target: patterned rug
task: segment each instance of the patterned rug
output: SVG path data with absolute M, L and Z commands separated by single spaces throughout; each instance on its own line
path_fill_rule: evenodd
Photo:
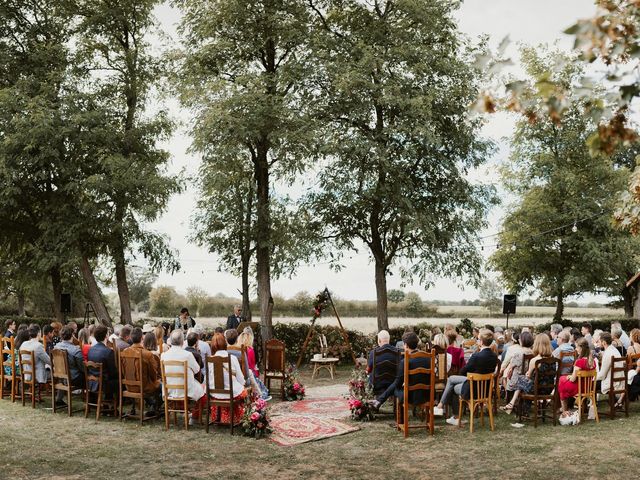
M 271 417 L 271 424 L 274 432 L 270 435 L 271 440 L 282 446 L 291 446 L 322 439 L 341 435 L 359 430 L 357 426 L 350 426 L 345 423 L 328 418 L 298 415 L 281 415 Z
M 338 397 L 332 398 L 314 398 L 291 402 L 282 402 L 274 405 L 269 409 L 273 431 L 271 438 L 274 442 L 282 446 L 289 446 L 341 435 L 359 430 L 359 427 L 350 425 L 336 419 L 345 419 L 349 417 L 350 413 L 347 399 Z

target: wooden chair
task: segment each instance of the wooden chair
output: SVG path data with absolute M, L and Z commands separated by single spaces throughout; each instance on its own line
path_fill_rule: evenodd
M 58 390 L 66 392 L 68 416 L 72 416 L 73 412 L 72 405 L 72 393 L 77 387 L 73 386 L 69 368 L 67 352 L 65 350 L 53 349 L 51 358 L 52 362 L 51 382 L 52 402 L 52 408 L 54 413 L 56 413 L 56 393 Z
M 37 386 L 36 373 L 36 365 L 35 352 L 32 350 L 19 350 L 19 362 L 21 374 L 21 397 L 22 405 L 25 406 L 25 397 L 30 395 L 31 399 L 32 408 L 36 407 Z M 27 392 L 27 386 L 29 390 Z
M 625 417 L 629 416 L 628 382 L 628 361 L 626 357 L 614 357 L 611 359 L 610 378 L 610 388 L 608 393 L 609 413 L 609 418 L 615 418 L 617 400 L 616 395 L 622 395 L 622 400 L 624 404 Z M 617 384 L 619 388 L 615 388 Z
M 119 360 L 119 397 L 118 405 L 119 417 L 121 421 L 126 417 L 139 419 L 141 427 L 144 421 L 157 418 L 157 415 L 145 417 L 144 412 L 144 402 L 145 398 L 144 389 L 144 383 L 142 373 L 142 355 L 140 351 L 136 349 L 131 349 L 131 351 L 117 353 Z M 131 399 L 133 406 L 132 410 L 128 415 L 123 415 L 123 404 L 125 399 Z M 136 406 L 139 407 L 139 412 L 136 416 Z
M 390 345 L 386 345 L 379 349 L 375 348 L 373 351 L 373 362 L 371 374 L 374 395 L 378 395 L 382 393 L 382 389 L 375 387 L 378 385 L 388 386 L 395 381 L 400 360 L 400 351 Z M 382 360 L 378 359 L 384 354 L 392 359 Z M 387 390 L 385 386 L 383 390 Z
M 284 386 L 286 374 L 285 365 L 285 346 L 282 341 L 275 339 L 270 339 L 265 344 L 264 377 L 266 386 L 271 393 L 271 381 L 276 380 L 280 381 L 280 386 L 281 398 L 284 398 Z
M 247 373 L 248 363 L 247 350 L 245 346 L 229 345 L 227 347 L 227 351 L 237 351 L 241 352 L 239 361 L 243 375 L 247 380 Z
M 462 417 L 465 406 L 470 412 L 470 432 L 473 433 L 474 425 L 474 417 L 476 409 L 480 410 L 481 425 L 484 425 L 484 407 L 486 406 L 488 411 L 490 428 L 493 432 L 494 426 L 492 400 L 494 393 L 494 383 L 495 373 L 482 374 L 474 373 L 468 373 L 467 378 L 470 389 L 470 397 L 468 401 L 460 396 L 459 409 L 459 419 L 458 426 L 462 429 Z
M 189 407 L 188 384 L 188 361 L 165 360 L 161 360 L 161 370 L 164 395 L 165 429 L 168 430 L 170 422 L 170 413 L 173 413 L 174 421 L 174 426 L 177 426 L 177 414 L 180 413 L 183 415 L 185 430 L 188 430 L 189 424 Z M 166 367 L 179 367 L 180 371 L 168 372 Z M 169 395 L 169 390 L 175 391 L 172 396 Z M 176 396 L 175 392 L 176 390 L 183 393 Z
M 494 386 L 493 393 L 494 397 L 492 403 L 493 411 L 494 415 L 496 414 L 499 406 L 501 395 L 500 375 L 501 365 L 502 362 L 499 357 L 497 360 L 496 368 L 494 372 Z
M 596 380 L 597 372 L 594 370 L 582 370 L 576 373 L 578 388 L 578 393 L 575 398 L 578 406 L 578 414 L 581 422 L 582 421 L 583 411 L 583 405 L 586 400 L 591 400 L 595 413 L 595 418 L 596 422 L 599 422 L 599 418 L 596 400 Z
M 233 434 L 234 422 L 234 407 L 233 384 L 233 379 L 231 359 L 229 355 L 225 357 L 219 356 L 206 356 L 206 388 L 205 392 L 207 401 L 206 406 L 207 417 L 206 426 L 206 432 L 209 433 L 209 426 L 213 424 L 221 425 L 220 407 L 228 407 L 230 411 L 230 433 Z M 209 417 L 212 405 L 218 409 L 215 421 L 211 421 Z M 228 375 L 228 381 L 229 389 L 225 388 L 224 375 Z M 228 398 L 221 399 L 212 397 L 213 394 L 220 394 Z M 210 376 L 213 370 L 213 379 Z M 212 380 L 213 380 L 213 387 L 211 389 Z
M 569 375 L 573 372 L 575 361 L 576 353 L 575 351 L 571 352 L 565 351 L 560 353 L 559 359 L 560 361 L 560 370 L 567 370 Z M 565 361 L 565 358 L 571 358 L 571 361 Z
M 19 360 L 16 358 L 14 338 L 12 337 L 2 337 L 1 341 L 2 343 L 1 355 L 3 360 L 0 369 L 0 399 L 4 399 L 6 383 L 8 383 L 10 386 L 8 395 L 12 402 L 15 402 L 20 375 L 18 373 Z M 10 374 L 5 373 L 5 367 L 9 368 Z
M 408 437 L 410 428 L 423 428 L 423 425 L 409 425 L 409 418 L 410 412 L 409 405 L 413 405 L 425 412 L 425 423 L 424 428 L 429 430 L 432 436 L 434 432 L 434 414 L 433 409 L 435 405 L 434 399 L 436 375 L 435 371 L 436 361 L 435 350 L 430 352 L 417 351 L 412 353 L 408 351 L 404 356 L 404 364 L 403 369 L 404 373 L 403 396 L 402 402 L 396 397 L 396 423 L 398 430 L 402 431 L 405 438 Z M 410 393 L 422 391 L 428 396 L 428 401 L 418 404 L 412 404 L 409 400 Z M 421 367 L 411 368 L 410 364 L 412 359 L 428 359 L 429 363 L 429 368 Z M 419 383 L 413 379 L 413 375 L 425 375 L 429 375 L 429 383 Z
M 520 375 L 525 375 L 528 370 L 530 361 L 535 356 L 532 354 L 524 354 L 522 363 L 521 368 Z M 524 403 L 521 397 L 518 400 L 517 405 L 514 405 L 514 407 L 519 416 L 524 416 Z M 514 392 L 510 392 L 512 397 Z M 512 399 L 508 398 L 509 402 Z
M 547 402 L 551 402 L 552 410 L 553 425 L 555 426 L 557 422 L 557 415 L 559 396 L 557 387 L 560 376 L 560 359 L 553 357 L 545 357 L 537 360 L 532 374 L 533 384 L 533 392 L 529 394 L 523 392 L 521 396 L 522 401 L 533 401 L 534 428 L 537 428 L 539 413 L 541 414 L 542 421 L 545 421 L 546 406 Z M 521 413 L 519 419 L 521 422 L 524 417 Z M 547 364 L 546 368 L 542 367 Z
M 103 364 L 98 362 L 86 361 L 84 363 L 85 381 L 85 418 L 87 418 L 92 406 L 96 408 L 96 421 L 98 421 L 102 412 L 103 404 L 110 406 L 112 411 L 115 411 L 115 404 L 113 401 L 109 402 L 105 402 L 103 398 Z M 92 392 L 90 386 L 90 382 L 94 382 L 97 383 L 97 392 Z M 95 403 L 91 402 L 91 394 L 97 395 Z

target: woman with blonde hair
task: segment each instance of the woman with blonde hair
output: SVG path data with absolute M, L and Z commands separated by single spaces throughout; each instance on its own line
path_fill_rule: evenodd
M 248 375 L 253 387 L 259 392 L 260 397 L 266 400 L 270 399 L 268 389 L 259 378 L 259 372 L 256 365 L 255 351 L 253 350 L 254 336 L 252 329 L 248 325 L 238 337 L 237 345 L 246 349 L 247 361 L 249 370 Z
M 629 332 L 630 344 L 627 350 L 627 357 L 631 357 L 632 355 L 640 353 L 640 329 L 634 328 Z
M 433 347 L 439 347 L 442 351 L 446 352 L 446 365 L 447 373 L 450 369 L 452 364 L 452 354 L 447 352 L 449 344 L 446 334 L 440 333 L 434 336 L 433 343 Z
M 527 371 L 524 375 L 520 375 L 517 380 L 516 389 L 510 403 L 500 408 L 507 413 L 510 414 L 521 392 L 529 393 L 533 390 L 534 382 L 533 374 L 538 360 L 551 357 L 553 352 L 549 335 L 542 333 L 535 336 L 531 353 L 535 356 L 529 362 Z M 541 376 L 546 377 L 551 374 L 550 368 L 555 372 L 555 365 L 551 364 L 543 364 L 539 367 L 538 371 Z
M 158 348 L 154 353 L 157 355 L 160 355 L 165 352 L 170 348 L 164 341 L 164 337 L 165 331 L 162 326 L 156 326 L 154 329 L 154 333 L 156 340 Z

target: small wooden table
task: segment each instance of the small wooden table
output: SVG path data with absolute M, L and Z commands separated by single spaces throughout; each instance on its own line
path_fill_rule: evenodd
M 312 376 L 312 380 L 315 378 L 319 371 L 319 370 L 323 368 L 328 370 L 331 376 L 331 379 L 334 379 L 335 370 L 335 366 L 338 362 L 340 358 L 324 357 L 326 358 L 315 359 L 311 358 L 311 362 L 314 366 Z

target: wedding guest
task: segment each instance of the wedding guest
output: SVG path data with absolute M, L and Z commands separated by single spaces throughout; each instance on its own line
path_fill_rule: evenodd
M 74 331 L 70 325 L 65 325 L 60 332 L 61 340 L 54 348 L 54 350 L 61 350 L 65 351 L 67 355 L 69 374 L 71 378 L 72 386 L 79 389 L 84 387 L 84 359 L 81 349 L 73 343 Z M 66 404 L 63 399 L 65 394 L 61 389 L 56 392 L 56 406 L 66 407 Z
M 199 351 L 197 350 L 197 346 L 198 338 L 197 334 L 193 332 L 189 332 L 186 337 L 187 345 L 185 348 L 185 350 L 193 354 L 194 357 L 199 366 L 201 371 L 203 367 L 203 361 Z M 202 381 L 202 377 L 200 371 L 195 377 L 200 381 Z
M 43 336 L 43 342 L 45 345 L 45 350 L 47 354 L 51 357 L 51 353 L 54 347 L 53 341 L 54 335 L 54 331 L 51 325 L 47 324 L 42 328 Z
M 587 322 L 583 322 L 581 326 L 581 335 L 588 341 L 590 349 L 593 350 L 593 344 L 592 335 L 591 335 L 593 330 L 591 324 Z
M 35 361 L 35 375 L 37 383 L 46 383 L 49 381 L 50 373 L 46 366 L 51 366 L 51 359 L 46 353 L 43 346 L 40 342 L 41 331 L 39 325 L 31 325 L 28 329 L 29 340 L 23 342 L 20 347 L 20 350 L 34 351 Z M 26 380 L 30 380 L 30 370 L 24 370 L 23 374 Z M 23 354 L 23 360 L 26 358 Z
M 561 371 L 561 375 L 568 375 L 573 371 L 572 365 L 575 359 L 575 355 L 574 354 L 575 350 L 570 341 L 570 335 L 567 331 L 562 331 L 558 334 L 557 339 L 558 346 L 553 352 L 553 356 L 557 358 L 561 358 L 561 353 L 571 353 L 571 356 L 566 356 L 562 358 Z
M 601 364 L 597 375 L 596 380 L 600 381 L 601 389 L 601 394 L 607 394 L 612 387 L 610 371 L 612 364 L 612 359 L 621 356 L 617 348 L 614 346 L 611 334 L 607 332 L 603 332 L 600 337 L 600 342 L 603 349 Z M 620 382 L 616 382 L 613 387 L 617 390 L 621 389 L 623 386 Z
M 434 409 L 434 414 L 440 416 L 444 414 L 443 406 L 452 402 L 453 410 L 457 411 L 458 396 L 462 396 L 462 398 L 469 399 L 470 395 L 470 387 L 467 378 L 467 373 L 474 373 L 485 374 L 495 372 L 498 359 L 496 354 L 492 351 L 491 346 L 493 343 L 493 333 L 487 329 L 481 329 L 478 334 L 480 345 L 480 350 L 472 355 L 466 365 L 460 370 L 459 375 L 454 375 L 449 377 L 444 391 L 438 404 Z M 453 414 L 447 421 L 448 424 L 455 425 L 459 425 L 459 419 Z
M 120 336 L 123 326 L 122 324 L 117 324 L 113 326 L 113 332 L 108 336 L 108 340 L 112 345 L 116 345 L 116 341 Z
M 170 335 L 169 340 L 172 347 L 161 355 L 161 361 L 187 361 L 188 377 L 187 394 L 190 399 L 200 403 L 191 411 L 189 423 L 193 423 L 198 417 L 198 413 L 203 405 L 205 390 L 202 385 L 196 380 L 195 375 L 199 373 L 200 368 L 193 355 L 184 349 L 184 338 L 183 329 L 180 328 L 173 331 Z M 170 377 L 167 382 L 168 394 L 169 398 L 174 397 L 182 397 L 185 393 L 181 390 L 172 389 L 171 384 L 176 382 Z M 166 373 L 183 373 L 182 367 L 176 366 L 168 366 L 164 368 Z
M 404 359 L 408 353 L 415 353 L 417 350 L 419 338 L 415 332 L 408 332 L 403 335 L 402 339 L 405 351 L 405 356 L 401 358 L 396 377 L 393 383 L 381 394 L 372 402 L 373 409 L 378 409 L 387 399 L 393 395 L 402 402 L 404 398 Z M 427 401 L 426 394 L 424 390 L 409 391 L 409 403 L 415 405 L 423 403 Z M 409 362 L 409 369 L 422 368 L 430 368 L 430 363 L 428 358 L 412 358 Z M 429 384 L 430 381 L 429 374 L 423 373 L 411 376 L 411 380 L 413 384 Z
M 118 379 L 118 371 L 116 367 L 114 351 L 106 346 L 107 340 L 108 328 L 102 325 L 97 325 L 94 331 L 94 337 L 97 343 L 89 349 L 87 357 L 88 361 L 94 362 L 102 364 L 102 380 L 103 390 L 107 399 L 111 399 L 115 394 L 118 389 L 119 380 Z M 98 391 L 98 382 L 89 382 L 89 387 L 92 392 Z M 98 370 L 90 370 L 91 375 L 97 375 Z
M 154 330 L 145 334 L 143 338 L 143 345 L 144 349 L 152 353 L 157 367 L 157 371 L 160 372 L 160 356 L 158 352 L 158 347 L 156 338 Z
M 176 318 L 174 324 L 174 330 L 181 330 L 184 334 L 191 328 L 193 328 L 196 324 L 195 320 L 190 316 L 189 311 L 185 306 L 180 310 L 180 314 Z
M 247 356 L 248 370 L 247 370 L 252 386 L 258 395 L 263 399 L 267 401 L 271 399 L 268 389 L 260 379 L 255 357 L 255 352 L 253 348 L 254 340 L 254 335 L 251 327 L 247 326 L 239 336 L 237 343 L 240 347 L 244 347 L 246 351 Z
M 209 343 L 204 340 L 206 333 L 204 326 L 202 324 L 198 324 L 192 329 L 198 336 L 197 349 L 200 353 L 203 362 L 203 366 L 206 362 L 206 357 L 212 355 L 211 349 Z M 202 372 L 202 379 L 205 375 L 205 367 L 203 367 Z M 253 340 L 253 333 L 252 338 Z M 254 358 L 255 360 L 255 353 Z
M 635 354 L 640 353 L 640 329 L 635 328 L 630 331 L 629 335 L 630 339 L 630 344 L 627 350 L 627 356 L 630 357 Z
M 136 327 L 132 329 L 131 336 L 132 345 L 121 353 L 121 358 L 135 358 L 139 352 L 142 360 L 142 375 L 143 389 L 145 396 L 145 400 L 150 409 L 146 414 L 148 416 L 155 416 L 160 403 L 160 387 L 161 389 L 160 373 L 157 369 L 157 362 L 153 353 L 144 348 L 142 344 L 143 333 L 141 328 Z M 133 393 L 138 393 L 135 389 Z
M 612 343 L 614 347 L 619 351 L 620 356 L 627 356 L 627 351 L 621 340 L 622 330 L 617 328 L 612 328 L 611 334 L 612 338 Z
M 451 367 L 454 371 L 458 371 L 465 365 L 464 348 L 457 346 L 458 333 L 454 329 L 450 329 L 446 330 L 446 334 L 449 344 L 447 348 L 447 353 L 451 354 Z
M 434 337 L 433 344 L 435 346 L 437 346 L 446 352 L 447 351 L 448 345 L 449 347 L 447 338 L 444 334 L 440 333 Z M 446 355 L 446 367 L 448 373 L 451 368 L 452 364 L 452 354 L 447 352 Z M 440 368 L 439 366 L 438 364 L 438 368 Z
M 507 368 L 504 372 L 504 376 L 506 379 L 506 391 L 511 392 L 516 392 L 519 378 L 524 375 L 523 370 L 529 366 L 525 364 L 525 355 L 532 355 L 531 347 L 533 346 L 534 340 L 533 335 L 528 331 L 523 331 L 520 335 L 519 339 L 520 347 L 520 352 L 513 356 Z
M 385 391 L 394 380 L 387 377 L 378 378 L 375 384 L 372 373 L 374 368 L 374 352 L 378 353 L 377 358 L 378 362 L 390 362 L 397 365 L 399 358 L 398 350 L 394 346 L 390 345 L 390 333 L 386 330 L 381 330 L 377 335 L 377 346 L 369 352 L 367 366 L 367 372 L 369 375 L 369 382 L 372 386 L 374 395 L 378 395 Z
M 84 362 L 87 361 L 89 349 L 91 348 L 91 338 L 88 329 L 84 328 L 78 332 L 78 339 L 80 343 L 80 347 Z
M 224 388 L 227 390 L 231 389 L 234 401 L 234 406 L 233 415 L 234 423 L 238 423 L 241 419 L 244 412 L 244 400 L 247 396 L 247 392 L 245 388 L 246 380 L 242 372 L 239 361 L 235 355 L 231 355 L 232 352 L 226 350 L 228 339 L 227 340 L 220 334 L 215 334 L 212 340 L 212 349 L 216 357 L 230 358 L 231 366 L 231 385 L 227 369 L 223 369 L 223 374 Z M 229 407 L 212 407 L 211 416 L 211 420 L 229 424 L 231 423 L 231 413 Z M 215 373 L 213 365 L 209 365 L 209 388 L 215 388 Z M 229 399 L 229 394 L 220 393 L 216 393 L 211 396 L 218 399 Z M 234 328 L 226 332 L 232 331 L 237 333 Z
M 5 330 L 4 337 L 10 338 L 11 337 L 15 336 L 17 327 L 17 325 L 16 321 L 12 319 L 9 319 L 5 321 Z
M 563 329 L 562 325 L 557 323 L 555 323 L 550 326 L 551 341 L 552 349 L 554 350 L 558 348 L 557 336 Z
M 122 351 L 130 347 L 132 328 L 130 325 L 124 325 L 120 331 L 120 335 L 115 342 L 115 346 L 118 350 Z
M 19 351 L 23 343 L 29 341 L 29 335 L 28 330 L 24 329 L 22 330 L 18 330 L 14 338 L 14 365 L 16 376 L 18 377 L 20 376 L 20 372 Z M 8 361 L 4 366 L 4 374 L 8 376 L 12 376 L 11 367 Z M 5 361 L 8 359 L 9 355 L 7 353 L 7 358 Z
M 592 371 L 597 367 L 587 340 L 583 338 L 578 340 L 576 347 L 576 352 L 577 358 L 574 365 L 573 371 L 571 375 L 564 375 L 560 377 L 558 387 L 559 396 L 561 401 L 562 409 L 562 415 L 566 416 L 570 414 L 568 407 L 568 399 L 574 397 L 578 394 L 577 373 L 581 371 Z
M 532 392 L 535 380 L 533 376 L 535 370 L 536 362 L 541 359 L 547 358 L 552 356 L 551 341 L 548 335 L 541 333 L 535 337 L 532 350 L 534 357 L 530 360 L 527 371 L 524 375 L 519 375 L 514 394 L 510 402 L 501 408 L 507 414 L 511 413 L 521 393 L 527 394 Z M 546 377 L 552 374 L 555 376 L 556 369 L 555 364 L 548 364 L 544 363 L 539 366 L 538 371 L 542 377 Z M 540 391 L 539 393 L 543 395 L 548 395 L 552 391 Z
M 630 345 L 630 339 L 626 332 L 622 329 L 621 324 L 619 321 L 615 321 L 611 323 L 611 329 L 619 329 L 621 332 L 620 340 L 625 349 L 629 347 Z
M 158 349 L 156 353 L 160 357 L 162 353 L 168 351 L 171 347 L 163 340 L 165 329 L 161 326 L 157 326 L 154 330 L 157 345 Z M 182 329 L 179 330 L 182 331 Z

